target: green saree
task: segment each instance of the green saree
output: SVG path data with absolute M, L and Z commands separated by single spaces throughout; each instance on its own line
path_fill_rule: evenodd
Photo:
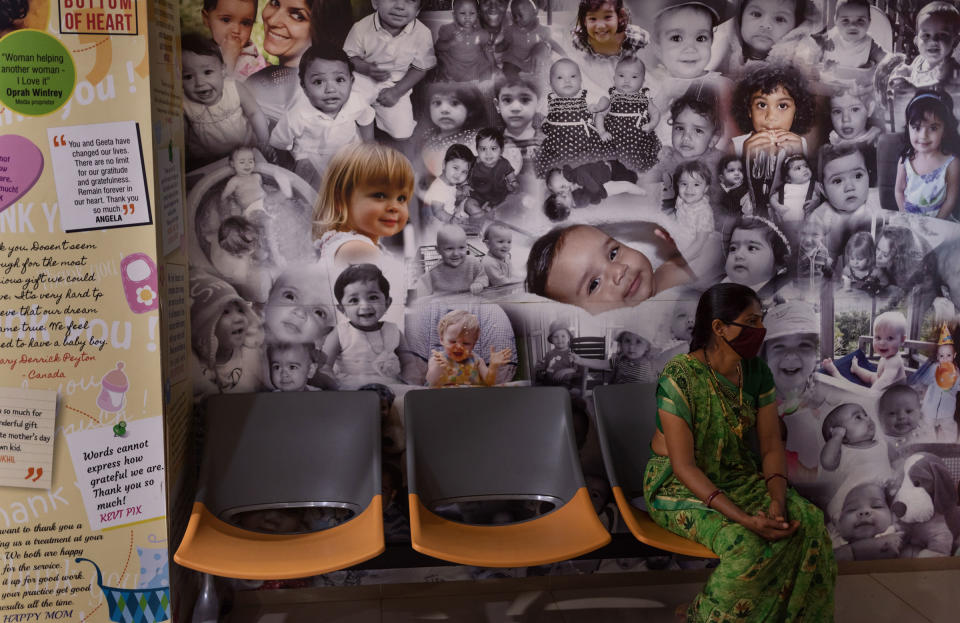
M 651 518 L 668 530 L 704 545 L 719 555 L 720 562 L 688 611 L 689 622 L 799 622 L 820 623 L 832 621 L 836 565 L 821 511 L 788 487 L 786 499 L 787 518 L 800 521 L 800 528 L 788 538 L 770 542 L 708 507 L 674 476 L 668 457 L 653 454 L 645 469 L 644 492 Z M 712 375 L 706 365 L 684 353 L 671 359 L 660 378 L 657 391 L 658 407 L 685 420 L 693 432 L 696 463 L 718 488 L 723 489 L 728 498 L 749 515 L 768 508 L 771 501 L 761 471 L 759 457 L 751 450 L 743 437 L 756 423 L 757 409 L 775 401 L 775 390 L 771 371 L 760 358 L 743 361 L 743 397 L 736 386 L 724 377 Z

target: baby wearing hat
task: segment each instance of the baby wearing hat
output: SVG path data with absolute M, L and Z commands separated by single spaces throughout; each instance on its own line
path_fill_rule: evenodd
M 260 351 L 255 343 L 257 337 L 261 335 L 259 322 L 247 303 L 228 282 L 201 272 L 190 276 L 192 346 L 196 359 L 194 386 L 194 399 L 198 400 L 217 393 L 232 393 L 255 392 L 264 387 Z
M 788 475 L 792 481 L 815 481 L 819 472 L 820 454 L 823 443 L 821 437 L 821 403 L 815 390 L 814 373 L 818 365 L 819 317 L 816 305 L 800 299 L 780 302 L 769 309 L 764 319 L 767 335 L 761 355 L 768 365 L 773 375 L 777 393 L 778 410 L 786 431 L 785 447 L 787 452 Z
M 575 360 L 575 355 L 570 348 L 573 337 L 567 323 L 561 320 L 555 320 L 548 327 L 547 341 L 553 346 L 538 363 L 535 369 L 535 377 L 537 384 L 546 385 L 564 386 L 572 388 L 577 386 L 581 377 L 581 371 Z

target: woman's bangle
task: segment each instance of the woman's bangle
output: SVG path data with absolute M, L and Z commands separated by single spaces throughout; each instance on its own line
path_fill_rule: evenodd
M 787 482 L 787 477 L 781 473 L 775 473 L 768 476 L 765 478 L 765 482 L 769 484 L 769 482 L 773 479 L 778 477 L 783 479 Z
M 707 498 L 705 502 L 706 508 L 710 508 L 713 501 L 717 496 L 724 493 L 720 488 L 715 489 Z

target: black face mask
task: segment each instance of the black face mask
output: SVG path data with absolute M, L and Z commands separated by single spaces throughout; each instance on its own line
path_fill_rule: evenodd
M 741 327 L 741 333 L 731 340 L 723 339 L 734 351 L 738 355 L 743 359 L 751 359 L 757 356 L 761 348 L 765 338 L 766 332 L 766 328 L 759 328 L 735 322 L 724 323 L 726 324 Z

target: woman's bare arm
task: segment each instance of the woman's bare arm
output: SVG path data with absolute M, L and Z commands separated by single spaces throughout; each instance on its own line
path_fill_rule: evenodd
M 687 488 L 699 498 L 704 501 L 718 488 L 696 464 L 692 431 L 682 419 L 661 409 L 659 414 L 665 437 L 668 453 L 674 473 Z M 783 538 L 793 533 L 799 524 L 788 524 L 784 521 L 777 521 L 763 514 L 749 515 L 741 509 L 723 493 L 715 496 L 711 502 L 711 508 L 721 513 L 729 519 L 770 540 Z

